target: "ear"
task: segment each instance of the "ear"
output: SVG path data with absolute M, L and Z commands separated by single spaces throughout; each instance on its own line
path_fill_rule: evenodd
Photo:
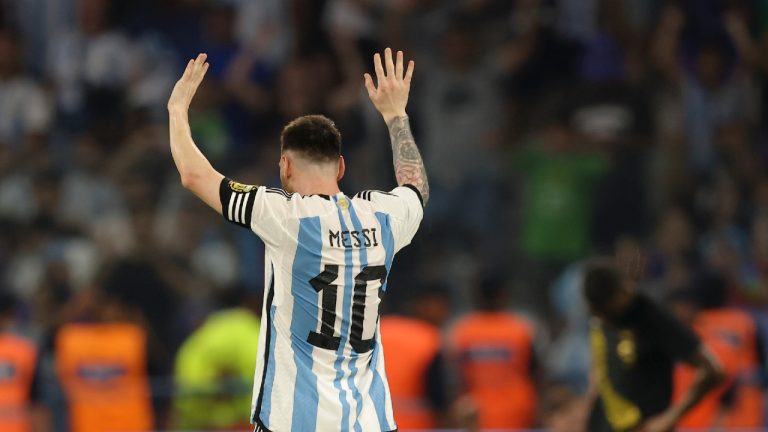
M 337 181 L 340 181 L 343 177 L 345 173 L 345 162 L 343 156 L 340 156 L 339 161 L 338 172 L 337 177 Z
M 280 159 L 280 164 L 282 168 L 282 174 L 286 177 L 290 177 L 291 175 L 292 165 L 291 160 L 287 155 L 286 153 L 282 153 Z

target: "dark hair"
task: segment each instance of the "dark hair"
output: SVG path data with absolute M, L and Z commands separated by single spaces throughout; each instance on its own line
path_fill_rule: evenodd
M 474 298 L 476 307 L 481 310 L 500 310 L 506 307 L 505 301 L 506 291 L 506 280 L 500 273 L 492 272 L 480 278 L 474 292 Z
M 329 162 L 338 159 L 341 154 L 341 135 L 333 122 L 323 115 L 307 115 L 295 119 L 285 126 L 281 134 L 281 151 L 293 150 L 301 153 L 306 157 L 315 162 Z
M 12 294 L 5 292 L 0 292 L 0 317 L 8 314 L 12 313 L 15 308 L 17 304 L 17 300 Z
M 587 263 L 584 278 L 584 295 L 588 303 L 599 308 L 608 303 L 622 288 L 621 278 L 613 260 L 607 259 L 597 259 Z
M 728 299 L 728 283 L 726 279 L 722 274 L 715 272 L 707 272 L 699 275 L 694 279 L 694 289 L 697 295 L 697 305 L 704 309 L 714 309 L 724 307 Z
M 435 281 L 414 287 L 416 288 L 408 291 L 407 300 L 413 302 L 418 302 L 422 300 L 433 298 L 438 298 L 449 299 L 451 294 L 450 288 L 445 284 L 439 281 Z

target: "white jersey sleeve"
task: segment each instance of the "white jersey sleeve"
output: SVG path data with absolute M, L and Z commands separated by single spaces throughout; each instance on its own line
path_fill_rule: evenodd
M 293 195 L 281 189 L 241 184 L 225 177 L 220 184 L 220 199 L 222 207 L 222 214 L 225 219 L 237 225 L 250 229 L 268 245 L 276 246 L 280 243 L 283 232 L 283 222 L 291 210 L 289 204 Z
M 395 246 L 395 253 L 410 244 L 418 229 L 423 217 L 423 200 L 420 193 L 414 186 L 407 184 L 396 188 L 389 192 L 369 190 L 358 193 L 356 197 L 370 201 L 375 209 L 389 215 L 392 223 L 392 229 Z

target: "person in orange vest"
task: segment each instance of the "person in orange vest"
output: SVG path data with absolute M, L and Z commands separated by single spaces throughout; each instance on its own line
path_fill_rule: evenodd
M 727 289 L 725 280 L 718 274 L 710 274 L 698 279 L 695 292 L 677 294 L 673 300 L 674 308 L 681 319 L 687 319 L 693 329 L 721 363 L 728 379 L 721 387 L 707 397 L 683 418 L 680 425 L 685 428 L 756 428 L 765 426 L 764 398 L 765 362 L 762 341 L 753 318 L 746 312 L 726 305 Z M 680 364 L 675 370 L 675 400 L 689 386 L 694 374 L 690 367 Z
M 537 392 L 535 382 L 535 371 L 536 359 L 534 345 L 535 333 L 533 327 L 524 317 L 506 310 L 508 299 L 503 280 L 498 277 L 489 277 L 481 281 L 476 291 L 476 311 L 465 316 L 456 323 L 450 334 L 449 341 L 451 357 L 457 366 L 464 391 L 477 406 L 480 429 L 523 429 L 535 427 L 537 420 Z
M 140 320 L 139 313 L 122 302 L 118 297 L 96 290 L 85 295 L 86 306 L 79 310 L 88 312 L 78 320 L 61 326 L 55 336 L 55 369 L 68 404 L 69 432 L 100 432 L 110 430 L 122 430 L 135 432 L 150 431 L 155 427 L 148 373 L 147 333 L 143 326 L 135 323 Z
M 694 291 L 690 289 L 676 289 L 666 299 L 671 311 L 680 321 L 688 326 L 702 339 L 702 343 L 719 362 L 724 374 L 724 381 L 709 393 L 681 419 L 678 425 L 685 429 L 691 428 L 696 429 L 719 428 L 722 424 L 721 411 L 728 403 L 735 379 L 737 358 L 734 350 L 713 334 L 705 332 L 697 324 L 696 319 L 699 312 L 699 302 Z M 675 364 L 673 379 L 673 401 L 678 401 L 690 386 L 695 377 L 695 370 L 688 365 L 683 363 Z
M 15 298 L 9 294 L 0 292 L 0 431 L 7 432 L 16 432 L 47 431 L 50 427 L 50 422 L 46 408 L 42 404 L 38 362 L 38 351 L 36 345 L 28 339 L 18 336 L 12 332 L 14 312 L 16 303 Z
M 388 314 L 381 317 L 380 328 L 387 378 L 392 399 L 395 421 L 399 430 L 426 430 L 448 426 L 449 391 L 446 384 L 446 373 L 444 357 L 442 353 L 441 326 L 447 319 L 449 312 L 449 304 L 446 290 L 438 286 L 431 286 L 412 294 L 406 302 L 404 314 Z

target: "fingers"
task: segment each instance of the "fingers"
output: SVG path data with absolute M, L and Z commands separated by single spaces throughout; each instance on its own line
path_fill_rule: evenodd
M 376 53 L 374 56 L 374 66 L 376 74 L 377 79 L 377 83 L 380 85 L 385 79 L 386 78 L 382 64 L 381 59 L 380 53 Z
M 206 61 L 208 54 L 202 53 L 197 56 L 195 60 L 195 73 L 194 78 L 197 80 L 201 80 L 205 74 L 208 68 L 208 64 Z
M 182 79 L 187 79 L 192 73 L 193 66 L 194 64 L 194 60 L 190 59 L 186 67 L 182 76 Z
M 412 60 L 409 62 L 407 70 L 405 74 L 404 81 L 405 85 L 409 86 L 410 85 L 415 66 L 415 62 Z
M 373 80 L 370 74 L 366 73 L 364 75 L 364 81 L 369 97 L 372 98 L 374 97 L 376 93 L 376 89 L 374 85 Z
M 386 48 L 385 51 L 385 61 L 387 73 L 387 77 L 393 77 L 395 73 L 395 69 L 392 56 L 392 51 L 390 48 Z
M 404 77 L 403 75 L 404 63 L 404 54 L 402 51 L 398 51 L 396 55 L 396 62 L 393 62 L 392 51 L 390 48 L 386 48 L 384 54 L 384 64 L 383 66 L 381 56 L 378 52 L 374 56 L 374 64 L 378 85 L 380 86 L 383 81 L 390 78 L 393 78 L 398 81 L 403 81 L 406 85 L 410 85 L 415 65 L 414 61 L 410 60 Z M 386 66 L 386 72 L 385 74 L 384 66 Z
M 403 60 L 403 52 L 401 51 L 397 51 L 395 70 L 396 74 L 396 78 L 399 80 L 403 80 L 403 73 L 404 69 Z
M 201 53 L 194 59 L 190 59 L 186 67 L 182 78 L 197 80 L 202 78 L 205 74 L 210 64 L 206 62 L 207 54 Z

